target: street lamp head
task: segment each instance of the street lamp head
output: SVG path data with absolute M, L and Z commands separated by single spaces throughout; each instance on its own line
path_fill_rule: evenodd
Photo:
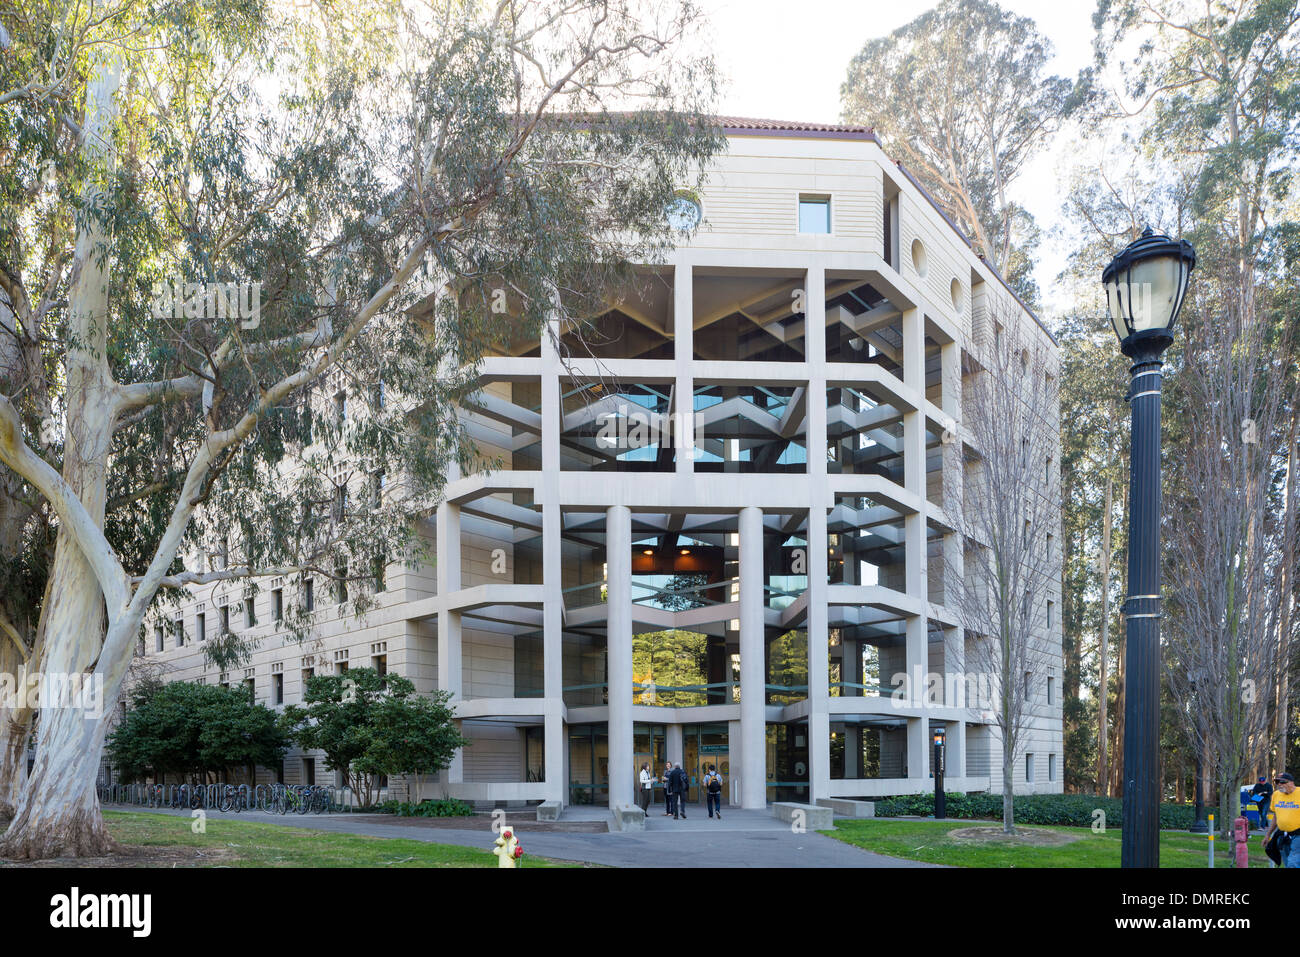
M 1111 321 L 1124 353 L 1131 356 L 1138 345 L 1145 344 L 1162 350 L 1172 342 L 1172 333 L 1186 294 L 1189 278 L 1196 261 L 1195 249 L 1185 240 L 1173 240 L 1162 234 L 1155 234 L 1148 225 L 1141 237 L 1115 256 L 1103 271 L 1102 282 L 1106 292 Z

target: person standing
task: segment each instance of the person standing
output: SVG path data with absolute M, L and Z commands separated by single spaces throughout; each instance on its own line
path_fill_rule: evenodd
M 710 765 L 705 776 L 705 803 L 708 808 L 708 817 L 712 818 L 716 814 L 719 820 L 723 820 L 723 776 L 718 773 L 718 768 Z
M 678 819 L 680 813 L 680 819 L 686 819 L 686 804 L 689 785 L 689 779 L 683 766 L 677 765 L 670 774 L 670 789 L 674 792 L 675 800 L 673 815 L 674 819 Z
M 1261 776 L 1250 793 L 1251 802 L 1256 805 L 1259 819 L 1259 827 L 1264 828 L 1273 790 L 1266 777 Z
M 1271 803 L 1272 819 L 1264 839 L 1267 845 L 1276 830 L 1282 833 L 1277 849 L 1286 868 L 1300 868 L 1300 840 L 1296 840 L 1296 833 L 1300 831 L 1300 794 L 1296 793 L 1295 779 L 1291 773 L 1282 773 L 1277 780 L 1277 787 L 1272 793 Z
M 643 763 L 639 775 L 639 786 L 638 802 L 643 812 L 648 814 L 648 809 L 652 796 L 654 780 L 648 763 Z
M 673 773 L 674 767 L 671 761 L 665 763 L 665 769 L 662 778 L 662 782 L 664 786 L 666 806 L 665 816 L 675 816 L 676 806 L 676 796 L 673 784 Z
M 709 817 L 713 818 L 716 812 L 717 819 L 721 819 L 720 808 L 720 801 L 722 790 L 722 780 L 714 765 L 709 765 L 703 782 L 706 792 L 706 803 Z

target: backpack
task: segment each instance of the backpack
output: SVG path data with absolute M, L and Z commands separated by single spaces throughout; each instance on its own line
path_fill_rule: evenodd
M 708 780 L 707 789 L 709 793 L 720 793 L 722 789 L 722 785 L 720 777 L 716 772 L 711 772 Z

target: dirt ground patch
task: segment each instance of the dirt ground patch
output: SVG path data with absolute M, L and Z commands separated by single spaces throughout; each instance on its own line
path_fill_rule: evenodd
M 93 868 L 142 867 L 198 867 L 215 866 L 236 861 L 238 856 L 230 848 L 205 848 L 176 845 L 156 846 L 119 844 L 117 852 L 110 856 L 90 858 L 60 858 L 38 861 L 19 861 L 0 859 L 0 868 L 61 868 L 70 867 Z
M 1048 830 L 1017 828 L 1012 835 L 1005 834 L 1001 826 L 985 826 L 961 828 L 948 832 L 949 838 L 968 843 L 1000 843 L 1039 847 L 1057 847 L 1066 845 L 1078 840 L 1080 836 Z

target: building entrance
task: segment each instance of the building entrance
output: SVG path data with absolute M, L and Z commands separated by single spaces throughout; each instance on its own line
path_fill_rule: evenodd
M 605 804 L 609 799 L 609 788 L 608 773 L 609 763 L 607 723 L 569 726 L 569 803 L 576 805 Z
M 683 726 L 683 763 L 690 777 L 689 801 L 704 804 L 703 780 L 710 764 L 714 766 L 723 777 L 723 797 L 730 793 L 730 776 L 728 734 L 728 725 L 724 722 Z

